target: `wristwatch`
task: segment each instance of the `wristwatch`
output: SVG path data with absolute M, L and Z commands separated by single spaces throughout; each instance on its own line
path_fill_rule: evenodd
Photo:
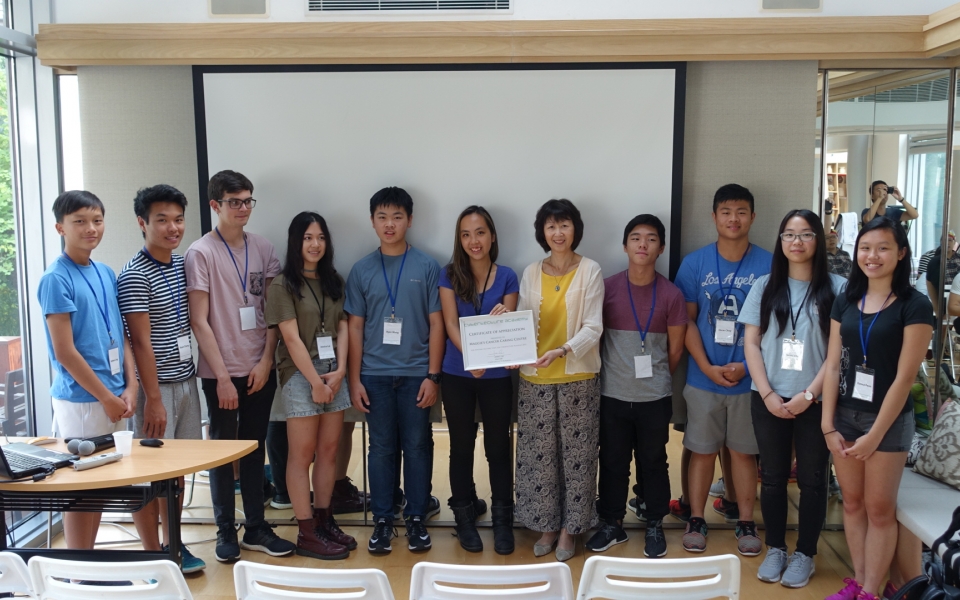
M 430 380 L 434 383 L 438 385 L 440 384 L 442 378 L 442 374 L 440 373 L 428 373 L 427 377 L 426 378 Z
M 804 399 L 810 402 L 815 402 L 815 397 L 811 391 L 805 389 L 803 393 L 804 395 Z

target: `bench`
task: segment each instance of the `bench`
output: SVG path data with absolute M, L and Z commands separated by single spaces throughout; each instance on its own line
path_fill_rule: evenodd
M 960 490 L 915 472 L 910 468 L 905 468 L 898 493 L 897 519 L 903 526 L 914 534 L 928 547 L 932 547 L 935 540 L 945 532 L 951 523 L 954 510 L 960 503 Z

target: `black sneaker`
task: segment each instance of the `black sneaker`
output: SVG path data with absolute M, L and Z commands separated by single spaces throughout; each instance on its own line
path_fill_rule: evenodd
M 425 551 L 431 549 L 431 539 L 423 521 L 420 516 L 413 516 L 406 519 L 405 523 L 407 531 L 406 535 L 408 539 L 408 550 L 415 552 Z
M 292 503 L 288 494 L 277 492 L 268 503 L 271 508 L 280 510 L 292 508 Z
M 245 526 L 245 531 L 240 545 L 243 549 L 260 551 L 274 557 L 290 555 L 296 550 L 296 545 L 290 541 L 280 538 L 273 532 L 273 528 L 267 523 L 263 522 L 259 527 L 252 529 Z
M 391 539 L 396 536 L 396 531 L 392 524 L 388 522 L 386 518 L 380 518 L 376 523 L 372 534 L 368 543 L 368 551 L 372 554 L 389 554 L 392 550 L 391 543 Z
M 645 501 L 637 496 L 638 497 L 631 498 L 628 502 L 628 506 L 631 511 L 635 513 L 638 519 L 642 521 L 646 521 L 646 519 L 643 515 L 643 512 L 646 508 Z
M 604 521 L 598 530 L 585 545 L 585 549 L 595 552 L 602 552 L 617 544 L 623 543 L 627 541 L 628 537 L 622 526 L 615 521 Z
M 430 519 L 432 517 L 440 513 L 440 502 L 438 497 L 430 495 L 428 502 L 428 506 L 424 520 Z M 480 502 L 484 503 L 482 505 L 486 513 L 486 504 L 481 499 Z M 478 515 L 483 514 L 478 511 L 477 513 Z M 476 501 L 475 503 L 475 508 L 477 508 Z
M 663 557 L 667 552 L 667 545 L 662 526 L 662 519 L 648 521 L 645 536 L 644 555 L 649 558 L 656 558 Z
M 219 526 L 217 536 L 215 554 L 217 560 L 221 562 L 228 562 L 240 559 L 240 549 L 238 542 L 237 530 L 233 524 Z

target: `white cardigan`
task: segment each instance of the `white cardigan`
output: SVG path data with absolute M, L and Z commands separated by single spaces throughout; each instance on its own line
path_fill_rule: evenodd
M 565 297 L 567 316 L 567 343 L 573 351 L 566 356 L 565 373 L 571 375 L 586 373 L 599 373 L 601 364 L 599 343 L 603 329 L 602 315 L 604 295 L 604 286 L 599 263 L 583 256 Z M 543 260 L 530 264 L 524 271 L 521 280 L 517 310 L 532 310 L 539 338 L 539 321 L 542 298 L 541 276 Z M 537 369 L 528 364 L 520 368 L 522 374 L 533 377 L 537 377 Z

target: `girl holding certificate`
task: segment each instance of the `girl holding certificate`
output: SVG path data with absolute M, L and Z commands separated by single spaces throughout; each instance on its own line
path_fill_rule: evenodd
M 277 365 L 286 412 L 289 449 L 286 475 L 288 490 L 299 527 L 296 554 L 327 560 L 347 558 L 357 546 L 355 539 L 342 531 L 334 518 L 331 505 L 336 469 L 336 455 L 343 422 L 343 411 L 351 405 L 345 379 L 348 347 L 347 315 L 344 311 L 344 282 L 333 266 L 334 249 L 325 220 L 317 213 L 303 212 L 294 217 L 288 229 L 288 244 L 284 270 L 270 285 L 265 314 L 266 324 L 280 328 L 280 338 L 277 350 Z M 311 485 L 309 467 L 316 460 L 312 475 L 313 506 L 310 501 Z
M 498 244 L 494 223 L 488 212 L 481 206 L 469 206 L 458 216 L 452 262 L 440 271 L 439 290 L 446 332 L 448 336 L 442 368 L 442 400 L 448 423 L 450 440 L 449 472 L 452 494 L 448 502 L 454 513 L 458 538 L 462 547 L 469 552 L 482 552 L 483 545 L 475 524 L 482 502 L 477 497 L 473 476 L 474 451 L 477 432 L 475 414 L 478 404 L 484 425 L 484 448 L 488 464 L 492 498 L 492 517 L 495 551 L 499 554 L 510 554 L 514 551 L 512 478 L 510 436 L 512 401 L 512 380 L 504 368 L 464 371 L 459 319 L 486 314 L 496 315 L 515 310 L 518 302 L 519 284 L 515 272 L 508 267 L 496 264 Z
M 522 276 L 518 310 L 531 310 L 538 331 L 537 354 L 540 358 L 535 364 L 522 366 L 519 396 L 516 482 L 516 517 L 525 527 L 544 533 L 533 547 L 537 557 L 547 555 L 556 544 L 556 558 L 563 562 L 574 555 L 575 537 L 597 525 L 596 498 L 600 394 L 600 348 L 604 287 L 600 266 L 594 261 L 574 253 L 583 235 L 583 223 L 579 211 L 568 199 L 547 201 L 539 210 L 534 223 L 536 239 L 550 257 L 527 266 Z
M 828 450 L 821 431 L 821 406 L 818 401 L 823 385 L 831 309 L 836 295 L 842 291 L 846 280 L 828 272 L 824 230 L 818 215 L 808 210 L 792 210 L 785 216 L 780 226 L 778 242 L 774 248 L 770 274 L 762 276 L 753 284 L 738 318 L 745 326 L 745 355 L 752 379 L 751 415 L 759 450 L 762 473 L 761 508 L 766 529 L 767 554 L 757 573 L 759 580 L 794 588 L 805 586 L 814 572 L 814 558 L 827 503 Z M 787 487 L 794 446 L 797 459 L 797 478 L 800 491 L 799 534 L 795 553 L 788 556 L 785 535 L 788 502 Z
M 934 319 L 930 301 L 910 286 L 910 249 L 905 231 L 897 222 L 883 216 L 866 223 L 856 239 L 856 257 L 845 294 L 838 295 L 831 313 L 831 328 L 824 385 L 821 429 L 833 457 L 837 476 L 844 495 L 844 529 L 856 576 L 845 580 L 845 587 L 825 600 L 875 600 L 890 566 L 897 543 L 898 529 L 895 512 L 899 484 L 914 432 L 913 404 L 908 395 L 932 336 Z

